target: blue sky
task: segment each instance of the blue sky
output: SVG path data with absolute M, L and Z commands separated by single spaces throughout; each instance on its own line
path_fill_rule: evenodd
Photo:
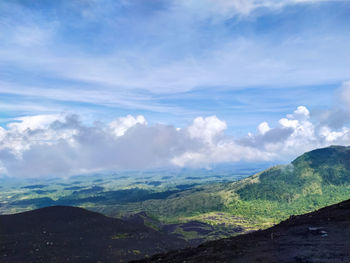
M 80 113 L 88 119 L 100 119 L 109 120 L 127 114 L 143 114 L 151 122 L 171 123 L 180 126 L 187 124 L 195 117 L 215 114 L 228 122 L 230 131 L 254 129 L 259 121 L 276 120 L 303 104 L 312 109 L 328 107 L 334 103 L 334 93 L 349 76 L 350 5 L 349 1 L 245 1 L 229 0 L 213 1 L 209 0 L 173 1 L 160 0 L 144 1 L 137 0 L 125 1 L 41 1 L 2 1 L 0 5 L 1 62 L 0 89 L 1 100 L 0 107 L 2 120 L 18 116 L 66 112 Z
M 310 144 L 304 150 L 337 142 L 347 143 L 346 137 L 338 138 L 348 133 L 345 125 L 349 123 L 350 87 L 350 2 L 345 0 L 125 0 L 114 1 L 110 0 L 38 0 L 34 1 L 6 0 L 0 2 L 0 128 L 7 131 L 6 139 L 14 137 L 13 133 L 26 130 L 11 124 L 21 122 L 32 129 L 44 128 L 38 122 L 46 123 L 53 116 L 79 116 L 79 127 L 96 127 L 95 121 L 107 124 L 116 121 L 115 127 L 116 131 L 142 123 L 163 131 L 167 125 L 188 131 L 187 137 L 198 138 L 199 126 L 206 130 L 200 137 L 206 143 L 213 143 L 213 137 L 225 132 L 226 139 L 231 136 L 237 139 L 234 143 L 243 144 L 247 142 L 246 136 L 250 137 L 248 145 L 256 144 L 254 149 L 263 150 L 274 155 L 277 148 L 266 146 L 263 136 L 268 131 L 281 135 L 277 141 L 287 134 L 296 139 L 302 129 Z M 171 162 L 182 163 L 189 155 L 187 149 L 182 155 Z M 18 145 L 2 143 L 14 153 Z M 294 156 L 301 151 L 291 151 L 287 158 Z M 307 134 L 311 124 L 312 136 Z M 289 123 L 280 119 L 287 117 Z M 295 133 L 286 131 L 293 128 Z

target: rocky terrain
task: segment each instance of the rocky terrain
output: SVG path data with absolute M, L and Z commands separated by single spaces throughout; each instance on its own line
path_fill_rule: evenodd
M 54 206 L 17 214 L 0 216 L 0 263 L 53 262 L 61 263 L 66 262 L 124 262 L 167 251 L 176 248 L 182 248 L 187 246 L 187 242 L 173 235 L 164 234 L 144 225 L 143 222 L 131 222 L 107 217 L 103 215 L 80 208 L 60 206 Z
M 350 263 L 350 200 L 338 204 L 326 207 L 314 212 L 298 216 L 292 216 L 287 220 L 271 228 L 247 234 L 225 239 L 205 243 L 196 248 L 189 248 L 170 252 L 166 254 L 156 255 L 150 258 L 139 261 L 139 263 L 160 262 L 179 262 L 183 263 L 198 262 L 274 262 L 278 263 L 289 262 L 312 263 L 330 262 L 334 263 L 339 262 Z

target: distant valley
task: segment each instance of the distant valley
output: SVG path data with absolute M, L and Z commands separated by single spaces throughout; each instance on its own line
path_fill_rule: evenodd
M 270 227 L 293 215 L 303 214 L 350 198 L 350 147 L 333 146 L 306 153 L 295 159 L 291 164 L 272 167 L 256 174 L 252 169 L 239 172 L 217 171 L 201 171 L 194 173 L 190 171 L 174 172 L 152 172 L 131 176 L 133 174 L 108 174 L 97 177 L 81 176 L 68 179 L 51 179 L 47 181 L 34 180 L 29 183 L 17 182 L 11 179 L 3 179 L 1 191 L 0 208 L 3 215 L 49 206 L 77 206 L 130 222 L 135 221 L 160 233 L 176 237 L 184 241 L 185 246 L 195 246 L 205 241 L 216 240 Z M 251 177 L 248 173 L 255 173 Z

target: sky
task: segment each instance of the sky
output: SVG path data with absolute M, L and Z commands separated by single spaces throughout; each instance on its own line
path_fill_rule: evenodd
M 286 163 L 306 151 L 335 144 L 350 145 L 350 1 L 345 0 L 72 0 L 0 0 L 0 174 L 25 177 L 62 176 L 106 170 L 145 169 L 160 167 L 208 167 L 216 163 L 265 162 Z

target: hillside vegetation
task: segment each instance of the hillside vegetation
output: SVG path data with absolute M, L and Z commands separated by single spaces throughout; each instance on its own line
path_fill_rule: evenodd
M 332 146 L 327 148 L 319 149 L 306 153 L 296 159 L 290 165 L 276 166 L 237 182 L 207 185 L 198 187 L 172 195 L 165 199 L 144 201 L 119 205 L 95 207 L 98 211 L 111 214 L 121 211 L 145 211 L 167 222 L 194 220 L 198 220 L 213 224 L 219 224 L 243 226 L 248 230 L 267 227 L 287 218 L 291 215 L 306 213 L 350 198 L 350 147 Z
M 179 250 L 170 251 L 165 254 L 160 254 L 135 262 L 144 263 L 182 263 L 225 262 L 274 263 L 306 262 L 311 263 L 339 263 L 350 262 L 350 199 L 338 204 L 326 207 L 310 213 L 292 217 L 271 228 L 225 239 L 205 243 L 196 248 L 187 248 Z
M 208 240 L 221 238 L 261 228 L 266 228 L 283 220 L 290 216 L 310 212 L 325 206 L 334 204 L 350 198 L 350 147 L 338 146 L 333 146 L 305 153 L 288 165 L 276 166 L 238 181 L 239 175 L 235 175 L 234 171 L 228 172 L 223 176 L 219 171 L 215 174 L 213 170 L 207 178 L 204 171 L 200 171 L 202 177 L 194 176 L 190 173 L 180 174 L 160 172 L 142 174 L 138 177 L 133 174 L 103 175 L 98 178 L 82 176 L 66 181 L 58 180 L 44 183 L 39 181 L 31 185 L 13 183 L 12 187 L 3 186 L 0 196 L 0 213 L 10 213 L 30 210 L 35 208 L 56 205 L 78 206 L 114 217 L 123 217 L 143 212 L 150 218 L 159 221 L 159 226 L 170 223 L 171 227 L 165 227 L 166 232 L 180 235 L 193 243 L 203 239 Z
M 236 199 L 228 206 L 232 212 L 239 214 L 249 214 L 254 217 L 259 217 L 279 221 L 287 217 L 292 214 L 299 214 L 307 212 L 348 199 L 350 196 L 350 147 L 333 146 L 327 148 L 315 150 L 304 154 L 293 161 L 290 165 L 274 167 L 247 179 L 242 183 L 233 184 L 232 187 L 235 188 Z

